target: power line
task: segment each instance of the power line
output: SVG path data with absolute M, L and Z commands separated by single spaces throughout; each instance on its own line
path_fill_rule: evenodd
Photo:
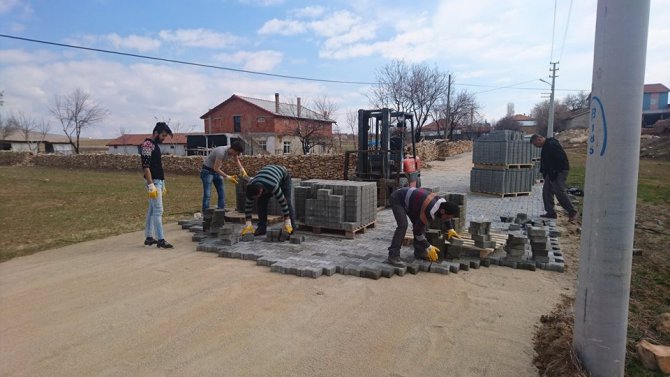
M 568 11 L 568 15 L 564 32 L 563 39 L 560 52 L 559 59 L 558 58 L 559 62 L 562 58 L 563 53 L 565 45 L 568 32 L 571 14 L 572 7 L 573 3 L 573 0 L 570 0 L 569 10 Z
M 379 85 L 375 82 L 366 82 L 339 80 L 334 80 L 297 76 L 276 74 L 263 72 L 239 69 L 200 63 L 170 59 L 138 54 L 74 45 L 21 37 L 3 34 L 0 34 L 0 37 L 17 40 L 41 44 L 103 53 L 130 57 L 193 66 L 257 75 L 288 79 L 339 84 L 366 85 Z M 467 87 L 472 87 L 491 88 L 490 90 L 474 93 L 474 94 L 487 92 L 502 89 L 539 90 L 543 90 L 543 88 L 527 87 L 515 87 L 519 85 L 537 80 L 536 78 L 515 84 L 506 86 L 499 86 L 483 84 L 453 83 L 454 86 Z M 555 89 L 558 91 L 583 91 L 583 89 Z
M 118 55 L 144 59 L 166 62 L 215 69 L 250 74 L 281 78 L 307 81 L 322 82 L 340 84 L 369 85 L 376 85 L 376 83 L 368 82 L 334 80 L 314 78 L 298 76 L 275 74 L 271 73 L 232 68 L 207 64 L 171 59 L 157 57 L 123 52 L 110 50 L 87 47 L 41 40 L 20 37 L 3 34 L 0 34 L 0 37 L 30 42 L 56 46 Z
M 555 0 L 554 3 L 554 7 L 553 22 L 552 31 L 551 50 L 550 57 L 550 61 L 553 61 L 554 44 L 555 36 L 556 21 L 557 7 L 557 0 Z

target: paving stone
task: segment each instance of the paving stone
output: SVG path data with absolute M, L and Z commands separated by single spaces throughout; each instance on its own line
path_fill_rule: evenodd
M 240 241 L 243 242 L 252 242 L 256 239 L 255 238 L 254 234 L 246 234 L 242 236 L 241 235 Z
M 435 273 L 446 274 L 444 275 L 449 274 L 450 270 L 450 268 L 448 265 L 444 265 L 436 263 L 433 263 L 430 267 L 430 272 Z
M 377 280 L 381 277 L 381 270 L 378 268 L 370 267 L 372 266 L 363 265 L 362 267 L 361 265 L 360 275 L 358 276 L 362 277 Z
M 564 272 L 565 267 L 563 263 L 547 263 L 545 268 L 546 270 L 560 272 Z

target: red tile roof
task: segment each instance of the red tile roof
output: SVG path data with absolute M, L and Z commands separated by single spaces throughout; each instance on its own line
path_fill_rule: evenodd
M 125 134 L 107 143 L 106 146 L 138 145 L 140 145 L 146 138 L 151 138 L 152 134 Z M 175 133 L 172 138 L 168 136 L 165 141 L 166 144 L 187 144 L 187 133 Z
M 644 87 L 644 93 L 662 93 L 669 92 L 670 90 L 669 88 L 664 85 L 660 83 L 657 83 L 653 84 L 645 84 Z
M 517 114 L 513 116 L 512 119 L 516 121 L 530 121 L 534 120 L 533 118 L 524 114 Z

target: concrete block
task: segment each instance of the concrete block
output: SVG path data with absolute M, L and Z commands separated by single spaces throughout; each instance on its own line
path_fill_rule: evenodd
M 377 280 L 381 277 L 381 269 L 370 266 L 364 265 L 362 267 L 361 265 L 360 275 L 358 276 L 362 277 Z
M 450 267 L 448 265 L 444 265 L 436 263 L 433 263 L 430 267 L 430 272 L 443 274 L 447 275 L 450 271 Z
M 310 266 L 306 267 L 303 267 L 298 269 L 299 276 L 304 277 L 316 278 L 320 277 L 323 273 L 323 269 L 321 268 L 314 267 Z
M 560 273 L 564 272 L 565 268 L 564 264 L 562 263 L 555 263 L 549 262 L 551 263 L 547 263 L 545 269 L 551 271 L 562 272 Z
M 256 239 L 255 238 L 254 234 L 246 234 L 242 236 L 240 240 L 242 241 L 240 242 L 252 242 Z

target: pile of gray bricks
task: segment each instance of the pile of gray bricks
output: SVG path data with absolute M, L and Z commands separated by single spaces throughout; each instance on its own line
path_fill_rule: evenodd
M 296 218 L 300 223 L 307 226 L 349 231 L 363 227 L 376 221 L 377 207 L 377 187 L 375 182 L 363 182 L 336 180 L 308 180 L 300 182 L 299 186 L 294 187 L 295 197 L 294 203 Z
M 244 213 L 245 209 L 246 197 L 246 192 L 247 182 L 241 179 L 240 182 L 236 187 L 236 210 L 240 213 Z M 268 203 L 268 215 L 273 216 L 282 216 L 283 214 L 280 206 L 276 199 L 272 196 Z M 297 178 L 292 178 L 292 189 L 290 195 L 290 199 L 292 203 L 295 203 L 295 187 L 301 183 L 301 179 Z M 257 203 L 254 203 L 253 209 L 253 213 L 257 213 Z
M 477 139 L 473 149 L 473 162 L 475 166 L 471 172 L 470 191 L 476 192 L 500 194 L 527 193 L 531 191 L 538 174 L 534 161 L 539 150 L 523 138 L 523 132 L 505 130 L 492 132 Z
M 465 228 L 467 208 L 467 195 L 462 193 L 439 192 L 439 188 L 431 188 L 421 187 L 432 192 L 436 192 L 440 197 L 459 206 L 459 217 L 452 219 L 451 222 L 452 228 L 458 232 L 461 232 Z M 430 223 L 428 228 L 439 230 L 442 232 L 446 231 L 446 223 L 439 219 L 435 219 Z
M 470 235 L 473 240 L 476 247 L 481 248 L 496 248 L 496 243 L 491 238 L 490 231 L 491 225 L 491 221 L 470 221 L 469 231 Z

